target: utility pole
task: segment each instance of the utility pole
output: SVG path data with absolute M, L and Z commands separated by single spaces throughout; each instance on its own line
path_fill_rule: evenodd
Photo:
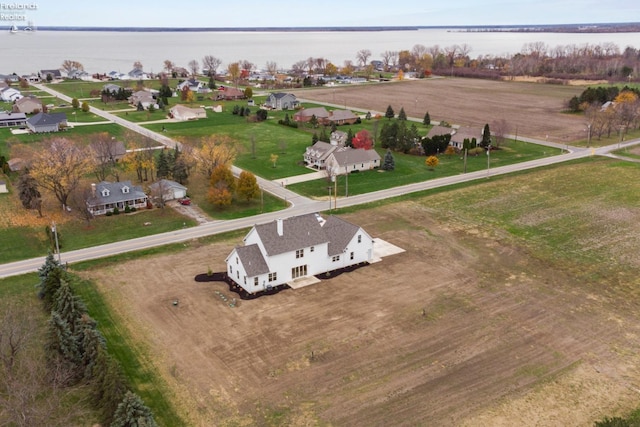
M 487 148 L 487 178 L 489 178 L 490 172 L 490 157 L 491 145 L 489 144 Z
M 52 227 L 51 229 L 54 235 L 54 236 L 56 251 L 58 255 L 58 261 L 61 266 L 61 256 L 59 248 L 59 244 L 57 231 L 56 227 L 55 222 L 52 222 Z

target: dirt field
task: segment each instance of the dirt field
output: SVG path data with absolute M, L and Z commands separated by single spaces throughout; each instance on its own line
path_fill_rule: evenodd
M 465 220 L 436 221 L 428 202 L 402 202 L 343 217 L 364 227 L 370 233 L 405 249 L 405 253 L 313 286 L 238 303 L 233 309 L 219 295 L 233 296 L 222 283 L 195 283 L 194 276 L 208 270 L 223 271 L 225 258 L 237 241 L 190 249 L 182 253 L 153 257 L 89 273 L 117 312 L 157 357 L 156 365 L 176 392 L 177 405 L 193 425 L 394 426 L 439 425 L 492 426 L 584 426 L 606 415 L 616 415 L 636 407 L 640 399 L 638 361 L 638 306 L 595 286 L 583 292 L 572 275 L 532 256 L 499 232 Z
M 423 118 L 428 110 L 433 121 L 444 120 L 452 124 L 475 127 L 481 130 L 483 125 L 499 119 L 506 119 L 511 128 L 510 132 L 515 134 L 516 126 L 519 135 L 543 139 L 548 136 L 551 141 L 565 143 L 575 140 L 587 138 L 585 121 L 579 116 L 562 113 L 566 102 L 575 95 L 579 95 L 586 87 L 567 86 L 519 82 L 504 82 L 474 79 L 446 78 L 435 78 L 427 80 L 395 82 L 373 86 L 339 86 L 328 88 L 306 90 L 297 94 L 301 98 L 378 111 L 383 114 L 390 104 L 397 115 L 402 106 L 409 117 Z

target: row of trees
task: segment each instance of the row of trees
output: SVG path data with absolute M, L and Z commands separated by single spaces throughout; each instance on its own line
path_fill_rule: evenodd
M 89 315 L 86 307 L 80 298 L 75 295 L 71 286 L 72 278 L 50 253 L 38 273 L 40 280 L 38 295 L 42 301 L 44 309 L 51 314 L 48 324 L 45 352 L 48 369 L 51 374 L 51 379 L 61 387 L 69 387 L 82 384 L 90 388 L 90 401 L 100 414 L 103 424 L 115 427 L 136 425 L 155 426 L 155 421 L 150 410 L 135 393 L 131 392 L 119 364 L 107 353 L 106 341 L 98 329 L 96 323 Z
M 619 132 L 621 138 L 631 129 L 640 127 L 640 90 L 633 88 L 625 87 L 621 89 L 613 86 L 609 87 L 588 88 L 579 96 L 574 96 L 568 103 L 569 110 L 575 112 L 584 112 L 585 117 L 590 135 L 599 139 L 606 134 L 608 138 L 613 133 Z

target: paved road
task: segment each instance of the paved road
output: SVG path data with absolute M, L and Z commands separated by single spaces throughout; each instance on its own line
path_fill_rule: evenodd
M 327 201 L 315 201 L 299 195 L 273 182 L 258 178 L 260 186 L 265 190 L 285 200 L 291 205 L 287 210 L 262 214 L 251 217 L 225 221 L 215 221 L 190 228 L 83 249 L 61 253 L 62 262 L 72 263 L 87 260 L 179 242 L 183 242 L 201 237 L 250 227 L 255 224 L 267 222 L 280 218 L 328 210 L 329 206 Z M 640 144 L 640 139 L 632 140 L 619 144 L 596 148 L 581 148 L 571 147 L 546 141 L 540 141 L 519 137 L 519 139 L 564 149 L 569 148 L 567 153 L 526 162 L 503 166 L 475 172 L 415 183 L 346 198 L 338 199 L 338 208 L 358 205 L 420 191 L 466 182 L 559 163 L 595 155 L 607 155 L 614 150 Z M 0 278 L 36 271 L 44 262 L 44 257 L 0 265 Z M 159 142 L 165 141 L 173 147 L 175 142 L 163 136 L 99 110 L 91 108 L 93 112 L 106 118 L 112 116 L 128 128 L 137 131 L 141 129 L 142 133 Z M 234 174 L 239 174 L 241 169 L 234 167 Z M 70 99 L 59 93 L 61 99 Z M 42 87 L 42 90 L 52 91 L 47 88 Z

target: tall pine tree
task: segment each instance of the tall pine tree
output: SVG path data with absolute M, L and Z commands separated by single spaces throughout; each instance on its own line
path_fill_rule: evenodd
M 113 418 L 113 422 L 111 423 L 111 427 L 153 427 L 157 426 L 151 411 L 144 403 L 138 395 L 132 392 L 128 391 L 118 406 Z

